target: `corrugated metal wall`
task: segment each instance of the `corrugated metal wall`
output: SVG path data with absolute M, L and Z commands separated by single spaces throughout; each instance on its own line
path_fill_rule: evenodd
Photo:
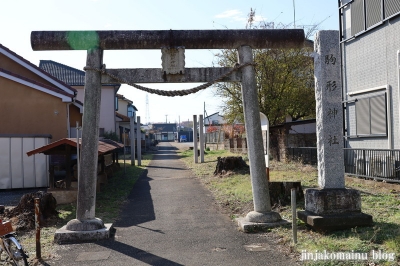
M 35 155 L 28 157 L 26 153 L 32 150 L 43 146 L 49 144 L 49 136 L 24 136 L 0 135 L 0 189 L 34 188 L 37 187 L 48 187 L 48 158 L 42 154 Z

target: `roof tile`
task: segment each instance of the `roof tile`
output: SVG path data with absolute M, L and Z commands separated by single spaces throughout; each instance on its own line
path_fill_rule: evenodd
M 26 81 L 28 82 L 39 86 L 50 90 L 60 94 L 74 98 L 74 95 L 68 93 L 58 88 L 49 86 L 49 85 L 42 83 L 36 81 L 25 77 L 9 71 L 2 68 L 0 68 L 0 72 L 1 72 Z

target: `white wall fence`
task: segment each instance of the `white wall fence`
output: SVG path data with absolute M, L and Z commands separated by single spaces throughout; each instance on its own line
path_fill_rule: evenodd
M 48 159 L 46 155 L 42 154 L 33 155 L 28 157 L 26 153 L 32 150 L 48 144 L 51 137 L 50 135 L 22 135 L 0 134 L 0 189 L 34 188 L 44 187 L 48 187 Z

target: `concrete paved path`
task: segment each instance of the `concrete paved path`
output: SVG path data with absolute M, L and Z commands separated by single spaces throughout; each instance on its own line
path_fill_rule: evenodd
M 179 159 L 176 153 L 176 148 L 169 143 L 161 143 L 159 148 L 148 168 L 147 173 L 140 178 L 135 185 L 123 210 L 121 218 L 115 224 L 116 231 L 115 239 L 93 243 L 67 245 L 63 245 L 59 252 L 60 257 L 57 261 L 49 262 L 50 265 L 173 265 L 281 265 L 289 266 L 297 263 L 283 254 L 265 235 L 257 234 L 245 234 L 237 230 L 237 226 L 225 215 L 219 212 L 211 195 L 200 183 Z M 245 245 L 261 244 L 263 251 L 247 251 Z

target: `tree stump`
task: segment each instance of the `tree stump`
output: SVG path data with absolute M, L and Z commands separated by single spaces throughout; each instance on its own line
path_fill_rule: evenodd
M 237 157 L 233 156 L 228 156 L 230 157 L 218 157 L 217 159 L 217 163 L 216 168 L 214 172 L 214 175 L 220 174 L 224 174 L 228 171 L 232 171 L 245 168 L 246 169 L 250 168 L 249 167 L 245 162 L 241 156 Z
M 56 210 L 57 203 L 56 200 L 51 193 L 48 193 L 41 191 L 38 192 L 25 194 L 21 197 L 19 204 L 15 207 L 9 210 L 5 210 L 5 217 L 9 218 L 18 217 L 17 231 L 35 229 L 35 209 L 34 202 L 35 198 L 40 198 L 40 203 L 39 208 L 42 220 L 52 217 L 58 214 Z
M 296 198 L 297 202 L 299 200 L 304 199 L 304 194 L 303 190 L 301 186 L 301 182 L 269 182 L 269 190 L 270 196 L 271 206 L 283 206 L 290 205 L 291 203 L 291 189 L 294 188 L 296 189 Z

